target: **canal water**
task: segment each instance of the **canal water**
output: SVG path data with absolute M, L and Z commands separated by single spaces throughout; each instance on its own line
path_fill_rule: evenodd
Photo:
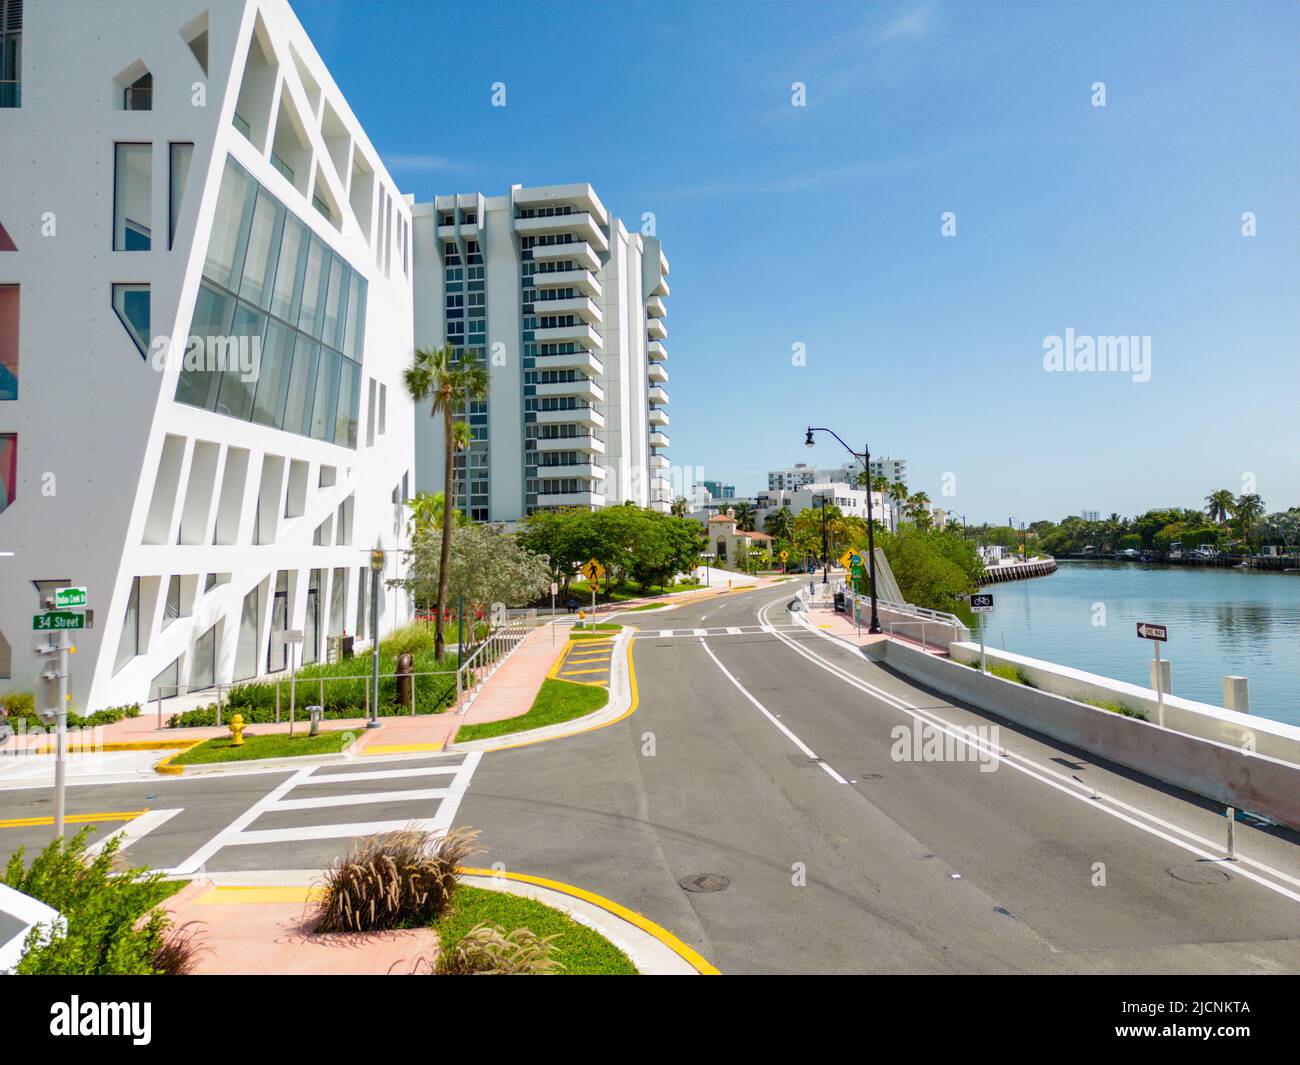
M 1275 573 L 1132 563 L 1061 561 L 1057 572 L 1049 576 L 988 586 L 995 598 L 995 611 L 985 616 L 987 646 L 1047 660 L 1145 686 L 1150 685 L 1151 642 L 1136 637 L 1135 622 L 1166 624 L 1170 636 L 1160 655 L 1171 660 L 1173 694 L 1221 706 L 1223 676 L 1229 674 L 1249 677 L 1251 712 L 1300 726 L 1300 573 Z

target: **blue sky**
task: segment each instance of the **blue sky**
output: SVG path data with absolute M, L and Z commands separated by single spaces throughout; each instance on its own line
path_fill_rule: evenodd
M 1300 230 L 1300 66 L 1294 61 L 1300 9 L 1295 3 L 1095 3 L 923 2 L 830 4 L 673 2 L 561 3 L 293 0 L 293 5 L 401 187 L 422 202 L 439 193 L 586 180 L 629 226 L 652 211 L 672 267 L 668 305 L 671 460 L 752 492 L 765 486 L 765 470 L 799 461 L 836 465 L 845 457 L 831 439 L 808 452 L 801 434 L 809 421 L 909 461 L 909 487 L 973 521 L 1054 518 L 1083 509 L 1130 514 L 1158 505 L 1197 505 L 1212 488 L 1254 486 L 1272 510 L 1300 503 Z M 1151 336 L 1151 380 L 1112 373 L 1047 373 L 1042 366 L 1045 337 L 1075 334 Z M 490 85 L 505 82 L 508 106 L 490 107 Z M 805 83 L 807 107 L 791 106 L 792 82 Z M 956 213 L 956 237 L 941 236 L 941 214 Z M 1257 236 L 1241 235 L 1243 211 L 1255 213 Z M 1092 107 L 1092 84 L 1105 83 L 1106 107 Z M 792 366 L 793 344 L 804 344 L 806 366 Z

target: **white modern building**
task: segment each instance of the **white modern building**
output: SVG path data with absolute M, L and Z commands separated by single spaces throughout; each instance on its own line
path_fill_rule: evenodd
M 408 620 L 407 596 L 384 588 L 378 619 L 369 614 L 368 548 L 388 548 L 386 577 L 396 576 L 414 458 L 414 411 L 400 384 L 413 344 L 411 216 L 378 155 L 286 0 L 5 0 L 0 121 L 0 648 L 0 689 L 41 690 L 30 643 L 34 615 L 44 595 L 62 585 L 85 585 L 95 626 L 79 634 L 71 671 L 72 710 L 85 711 L 277 672 L 289 665 L 281 630 L 304 631 L 303 659 L 322 657 L 330 635 L 370 636 Z
M 768 491 L 791 490 L 815 483 L 844 483 L 857 484 L 861 473 L 861 462 L 856 461 L 829 468 L 817 468 L 800 462 L 791 467 L 768 471 Z M 887 457 L 870 459 L 870 471 L 873 479 L 883 477 L 891 483 L 906 483 L 906 460 Z
M 840 480 L 807 484 L 791 490 L 782 489 L 759 493 L 756 500 L 757 516 L 756 524 L 760 529 L 768 515 L 785 507 L 795 516 L 804 510 L 824 505 L 838 507 L 844 516 L 866 519 L 868 515 L 868 494 L 866 490 Z M 871 493 L 871 512 L 876 522 L 892 530 L 896 527 L 893 508 L 886 495 L 877 491 Z
M 590 185 L 582 183 L 528 188 L 515 185 L 505 195 L 486 197 L 478 192 L 436 196 L 433 202 L 414 205 L 415 342 L 425 349 L 450 344 L 458 352 L 477 351 L 490 373 L 489 395 L 457 413 L 471 427 L 472 443 L 456 456 L 457 503 L 472 520 L 512 522 L 536 511 L 566 506 L 596 507 L 629 501 L 667 511 L 673 498 L 668 476 L 666 309 L 668 263 L 658 239 L 631 232 L 609 213 Z M 443 426 L 423 410 L 417 412 L 416 487 L 423 491 L 441 490 L 444 464 Z

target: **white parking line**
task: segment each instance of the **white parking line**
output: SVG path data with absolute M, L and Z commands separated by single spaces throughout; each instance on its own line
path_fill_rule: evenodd
M 714 654 L 702 638 L 699 643 L 721 671 L 742 694 L 804 754 L 819 765 L 834 779 L 839 783 L 848 783 L 833 768 L 823 761 L 792 731 L 762 705 L 727 669 Z

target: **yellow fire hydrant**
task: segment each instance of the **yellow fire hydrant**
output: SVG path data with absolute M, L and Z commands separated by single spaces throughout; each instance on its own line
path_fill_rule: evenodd
M 244 745 L 243 733 L 245 729 L 245 723 L 241 714 L 236 713 L 231 718 L 228 727 L 232 737 L 231 746 L 240 746 Z

